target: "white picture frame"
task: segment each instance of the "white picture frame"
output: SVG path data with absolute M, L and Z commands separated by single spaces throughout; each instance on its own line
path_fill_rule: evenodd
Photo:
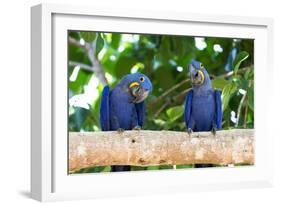
M 267 18 L 196 14 L 184 13 L 163 13 L 155 11 L 121 10 L 115 11 L 109 8 L 97 8 L 93 7 L 50 4 L 42 4 L 31 8 L 31 47 L 32 51 L 31 70 L 31 92 L 32 96 L 31 103 L 32 112 L 31 119 L 32 126 L 31 131 L 31 197 L 37 200 L 44 201 L 76 199 L 159 193 L 164 193 L 234 189 L 249 187 L 268 187 L 273 185 L 273 144 L 274 134 L 270 131 L 268 118 L 272 115 L 272 110 L 267 110 L 271 100 L 270 94 L 266 100 L 261 96 L 272 84 L 267 77 L 274 74 L 272 59 L 273 44 L 272 39 L 273 20 Z M 255 39 L 255 145 L 255 165 L 250 167 L 205 169 L 201 170 L 177 170 L 153 171 L 126 173 L 79 175 L 68 175 L 67 168 L 67 83 L 66 70 L 60 70 L 55 68 L 67 67 L 67 30 L 81 30 L 127 32 L 167 34 L 178 34 L 196 36 L 207 36 L 249 38 Z M 267 89 L 262 86 L 259 82 L 267 82 Z

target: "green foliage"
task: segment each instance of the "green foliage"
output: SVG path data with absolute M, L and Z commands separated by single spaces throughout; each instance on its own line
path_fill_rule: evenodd
M 245 51 L 243 51 L 239 53 L 235 59 L 233 63 L 234 67 L 234 74 L 236 75 L 238 71 L 238 70 L 240 67 L 241 63 L 249 57 L 249 53 Z
M 218 77 L 214 79 L 213 78 L 212 84 L 214 89 L 222 90 L 228 85 L 229 81 L 223 78 L 219 77 Z
M 184 103 L 187 89 L 191 88 L 191 83 L 185 80 L 189 78 L 187 67 L 192 58 L 202 62 L 212 79 L 214 89 L 218 89 L 222 93 L 223 113 L 223 129 L 230 129 L 234 127 L 252 128 L 254 124 L 254 53 L 254 41 L 249 39 L 241 39 L 219 38 L 212 37 L 200 38 L 184 36 L 133 34 L 107 33 L 70 31 L 68 35 L 79 43 L 82 38 L 87 44 L 95 46 L 94 58 L 99 62 L 111 88 L 115 86 L 125 74 L 139 71 L 146 74 L 151 80 L 154 88 L 146 102 L 147 108 L 146 119 L 144 129 L 185 131 L 184 116 Z M 100 131 L 99 114 L 100 97 L 103 87 L 96 74 L 81 67 L 68 66 L 69 85 L 69 131 Z M 69 61 L 76 62 L 91 66 L 87 50 L 74 44 L 69 44 L 68 51 Z M 132 170 L 148 170 L 168 168 L 173 168 L 169 165 L 167 166 L 132 167 Z M 84 169 L 79 172 L 93 172 L 110 171 L 111 167 L 99 168 Z M 235 47 L 238 52 L 234 60 L 229 58 L 231 52 Z M 176 85 L 180 85 L 160 99 L 159 96 Z M 239 105 L 242 106 L 238 126 L 236 122 L 237 114 Z M 225 71 L 225 64 L 231 64 L 234 71 Z M 177 168 L 186 168 L 193 167 L 193 165 L 178 165 Z M 80 95 L 82 96 L 78 102 L 72 101 Z M 244 102 L 240 102 L 245 94 Z
M 74 174 L 84 173 L 88 173 L 101 172 L 110 172 L 111 170 L 111 166 L 100 166 L 98 167 L 90 167 L 81 169 L 74 172 Z
M 104 40 L 101 35 L 102 34 L 98 34 L 96 42 L 96 55 L 103 49 L 104 45 Z
M 183 106 L 178 106 L 172 107 L 168 109 L 167 110 L 166 112 L 168 116 L 170 121 L 173 122 L 181 117 L 184 113 L 184 106 L 182 105 Z
M 224 112 L 227 107 L 228 107 L 230 98 L 231 98 L 234 93 L 237 92 L 237 88 L 238 89 L 235 83 L 234 82 L 230 82 L 223 88 L 222 97 L 222 108 Z
M 81 38 L 82 38 L 87 42 L 92 42 L 96 39 L 96 35 L 98 35 L 94 32 L 80 32 L 80 34 Z

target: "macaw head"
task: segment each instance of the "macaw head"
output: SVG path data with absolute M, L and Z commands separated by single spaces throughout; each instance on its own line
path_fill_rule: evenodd
M 190 77 L 192 85 L 196 87 L 201 86 L 207 85 L 205 86 L 211 85 L 211 81 L 209 76 L 208 73 L 204 67 L 202 63 L 194 60 L 192 60 L 189 66 Z
M 123 78 L 121 81 L 126 86 L 129 91 L 129 92 L 133 97 L 133 102 L 135 103 L 139 103 L 145 100 L 149 94 L 152 90 L 152 84 L 149 78 L 145 75 L 141 73 L 132 73 L 134 74 L 129 74 L 124 77 Z

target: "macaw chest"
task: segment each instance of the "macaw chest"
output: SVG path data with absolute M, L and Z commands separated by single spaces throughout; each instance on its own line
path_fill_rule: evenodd
M 203 96 L 193 96 L 192 102 L 191 115 L 192 118 L 195 124 L 195 131 L 208 131 L 212 129 L 212 125 L 215 115 L 215 100 L 214 95 L 210 94 L 211 95 Z
M 127 101 L 122 101 L 122 99 L 111 99 L 110 104 L 110 121 L 111 129 L 114 130 L 119 129 L 117 128 L 122 128 L 126 130 L 129 130 L 137 126 L 137 116 L 136 109 L 134 104 Z

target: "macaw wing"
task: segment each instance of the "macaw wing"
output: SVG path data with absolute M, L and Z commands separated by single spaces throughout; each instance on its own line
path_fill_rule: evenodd
M 191 89 L 187 94 L 185 104 L 185 110 L 184 114 L 186 126 L 188 128 L 190 127 L 191 113 L 192 106 L 193 90 Z
M 143 102 L 135 104 L 136 111 L 137 113 L 138 121 L 138 125 L 142 127 L 143 127 L 144 123 L 145 115 L 145 103 L 143 100 Z
M 217 90 L 215 90 L 214 92 L 215 98 L 216 112 L 215 119 L 216 117 L 215 121 L 217 128 L 217 129 L 221 129 L 222 127 L 222 104 L 220 92 Z
M 105 86 L 102 92 L 101 100 L 100 105 L 100 124 L 102 131 L 109 131 L 110 129 L 110 109 L 109 102 L 110 102 L 109 98 L 110 90 L 109 86 Z

